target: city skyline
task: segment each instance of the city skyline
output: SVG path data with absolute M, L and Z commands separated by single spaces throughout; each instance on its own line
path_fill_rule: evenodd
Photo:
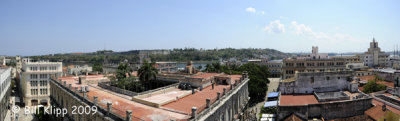
M 396 29 L 400 27 L 396 22 L 400 19 L 400 15 L 393 14 L 398 8 L 399 1 L 343 1 L 310 1 L 305 1 L 166 1 L 157 1 L 156 5 L 153 1 L 121 1 L 117 2 L 109 1 L 18 1 L 1 1 L 0 8 L 0 41 L 3 45 L 0 49 L 0 55 L 24 55 L 22 56 L 78 52 L 92 52 L 104 49 L 118 51 L 124 51 L 146 49 L 168 49 L 189 47 L 210 49 L 217 48 L 270 48 L 285 52 L 310 52 L 312 46 L 319 46 L 321 52 L 335 52 L 339 53 L 350 52 L 365 52 L 374 36 L 383 51 L 393 51 L 393 45 L 398 44 Z

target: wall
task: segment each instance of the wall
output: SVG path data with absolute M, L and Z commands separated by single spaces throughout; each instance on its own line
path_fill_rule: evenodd
M 351 78 L 351 72 L 346 71 L 343 71 L 339 72 L 310 72 L 298 73 L 298 75 L 295 81 L 289 82 L 280 82 L 279 87 L 281 94 L 311 94 L 315 92 L 324 92 L 333 91 L 350 90 L 348 85 L 350 84 L 352 80 L 348 82 L 348 78 Z M 314 80 L 311 79 L 314 78 Z
M 212 104 L 209 108 L 205 108 L 202 112 L 201 111 L 195 119 L 192 118 L 192 120 L 207 121 L 232 121 L 236 118 L 233 116 L 238 115 L 238 116 L 246 109 L 248 102 L 249 96 L 248 87 L 248 83 L 249 79 L 244 79 L 239 85 L 232 90 L 227 93 L 226 95 L 222 96 L 220 100 L 216 100 L 216 102 Z
M 372 98 L 369 97 L 367 98 L 352 100 L 342 101 L 326 103 L 314 104 L 305 105 L 291 106 L 278 106 L 278 115 L 277 117 L 278 121 L 282 120 L 294 113 L 301 117 L 306 119 L 319 118 L 323 117 L 324 119 L 329 120 L 338 118 L 353 117 L 351 116 L 363 115 L 365 111 L 372 107 Z
M 50 82 L 51 90 L 51 94 L 50 98 L 51 100 L 52 106 L 56 106 L 58 108 L 66 108 L 68 112 L 67 111 L 67 115 L 64 117 L 58 117 L 57 120 L 62 121 L 122 121 L 125 119 L 111 112 L 109 116 L 104 115 L 107 114 L 107 110 L 96 104 L 96 105 L 92 102 L 86 98 L 84 98 L 77 93 L 76 93 L 72 91 L 64 85 L 60 84 L 62 83 L 52 80 Z M 97 106 L 98 112 L 94 114 L 90 115 L 72 115 L 72 106 Z

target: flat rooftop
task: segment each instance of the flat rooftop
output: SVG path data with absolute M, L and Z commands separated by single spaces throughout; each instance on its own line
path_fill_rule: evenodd
M 212 89 L 212 86 L 209 86 L 205 88 L 201 91 L 197 91 L 195 94 L 191 94 L 180 99 L 164 105 L 162 105 L 162 107 L 190 114 L 191 112 L 192 107 L 196 107 L 198 108 L 198 112 L 202 112 L 202 108 L 204 108 L 206 104 L 206 99 L 209 98 L 210 98 L 212 103 L 216 98 L 217 96 L 217 92 L 220 92 L 222 96 L 223 88 L 227 88 L 227 92 L 230 88 L 230 86 L 228 85 L 215 85 L 214 89 Z M 240 79 L 243 76 L 239 75 L 229 75 L 229 78 L 231 78 L 231 84 L 234 84 L 234 80 Z
M 321 103 L 336 102 L 334 101 L 327 101 L 321 102 L 323 101 L 318 101 L 318 99 L 313 94 L 309 94 L 307 95 L 281 95 L 280 97 L 280 101 L 279 105 L 285 106 L 298 105 L 316 104 Z M 350 100 L 352 100 L 354 96 L 356 96 L 360 94 L 361 93 L 351 93 L 347 91 L 342 92 L 344 93 L 350 97 L 349 101 Z M 343 100 L 339 100 L 337 101 L 341 101 Z
M 196 74 L 190 77 L 193 78 L 200 78 L 201 79 L 210 77 L 218 75 L 220 73 L 200 73 Z
M 191 93 L 193 91 L 189 90 L 183 90 L 179 89 L 175 89 L 171 91 L 170 91 L 160 94 L 149 96 L 151 97 L 139 98 L 150 102 L 152 102 L 160 104 L 167 102 L 171 100 L 175 100 L 178 97 L 182 97 L 186 95 L 187 93 Z
M 217 92 L 223 92 L 223 88 L 230 89 L 230 85 L 216 85 L 214 89 L 212 89 L 212 86 L 208 86 L 201 91 L 196 91 L 196 94 L 191 94 L 191 90 L 185 90 L 175 89 L 167 91 L 168 92 L 152 95 L 141 99 L 148 101 L 162 104 L 162 103 L 183 95 L 183 97 L 178 98 L 178 99 L 163 105 L 159 108 L 143 104 L 132 100 L 132 97 L 116 93 L 102 88 L 97 86 L 96 84 L 82 85 L 78 83 L 80 77 L 76 76 L 69 76 L 65 77 L 59 77 L 62 81 L 66 81 L 67 85 L 71 84 L 73 91 L 75 87 L 88 86 L 90 91 L 86 93 L 89 100 L 94 101 L 93 96 L 98 96 L 98 104 L 104 108 L 106 108 L 106 102 L 112 102 L 112 112 L 126 118 L 126 110 L 133 110 L 133 120 L 137 120 L 137 118 L 144 120 L 168 120 L 172 119 L 181 120 L 186 120 L 190 118 L 191 111 L 192 107 L 197 107 L 199 114 L 205 107 L 207 98 L 216 99 L 217 95 Z M 227 75 L 231 80 L 230 84 L 234 84 L 236 80 L 240 79 L 243 75 Z M 86 78 L 95 79 L 100 79 L 104 78 L 103 75 L 90 75 Z M 217 75 L 217 73 L 213 73 L 207 74 L 204 75 Z M 82 93 L 78 93 L 78 94 L 82 96 Z M 190 94 L 186 95 L 188 91 Z
M 126 117 L 126 110 L 131 110 L 133 111 L 133 120 L 138 120 L 134 118 L 134 117 L 139 118 L 143 120 L 153 120 L 161 118 L 165 120 L 174 119 L 186 119 L 190 118 L 190 116 L 183 114 L 165 110 L 160 108 L 157 108 L 149 106 L 130 100 L 129 96 L 125 97 L 120 95 L 101 88 L 94 84 L 86 85 L 81 85 L 78 83 L 79 77 L 75 76 L 70 76 L 66 77 L 59 77 L 62 81 L 66 81 L 67 85 L 71 84 L 73 88 L 78 87 L 85 86 L 89 86 L 90 90 L 87 94 L 89 100 L 94 101 L 93 96 L 97 96 L 98 98 L 98 104 L 104 108 L 107 108 L 106 103 L 108 102 L 112 102 L 112 112 L 119 115 L 123 117 Z M 103 75 L 99 75 L 97 76 L 88 76 L 88 78 L 93 78 L 91 79 L 99 78 L 99 79 L 103 78 Z M 82 95 L 82 92 L 78 94 Z

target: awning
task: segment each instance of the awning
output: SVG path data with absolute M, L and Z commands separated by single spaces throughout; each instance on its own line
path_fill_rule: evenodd
M 279 96 L 279 92 L 272 92 L 268 93 L 268 96 L 266 97 L 270 98 L 274 98 Z
M 278 102 L 276 101 L 268 101 L 264 104 L 264 108 L 267 107 L 276 107 Z

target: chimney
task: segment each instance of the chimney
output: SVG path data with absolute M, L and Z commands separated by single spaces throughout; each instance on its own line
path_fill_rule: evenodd
M 124 121 L 132 121 L 132 110 L 127 110 L 126 113 L 126 120 Z
M 386 106 L 385 103 L 382 107 L 382 111 L 386 111 Z
M 86 70 L 86 76 L 88 76 L 88 72 Z
M 66 81 L 63 82 L 64 86 L 66 86 Z
M 98 97 L 96 96 L 94 96 L 94 104 L 96 105 L 98 101 Z
M 223 95 L 227 94 L 226 93 L 226 88 L 223 88 Z
M 96 75 L 98 75 L 99 74 L 96 70 Z
M 230 90 L 234 89 L 233 88 L 233 85 L 231 83 L 230 85 Z
M 210 106 L 210 98 L 207 98 L 206 101 L 206 108 L 209 108 Z
M 87 96 L 86 91 L 82 90 L 83 96 L 83 98 L 86 98 Z
M 111 112 L 112 104 L 112 102 L 107 102 L 107 116 L 109 116 Z
M 192 94 L 195 94 L 195 91 L 193 87 L 192 90 Z
M 197 108 L 196 107 L 192 107 L 192 118 L 196 121 L 196 116 Z
M 214 89 L 214 83 L 212 83 L 212 89 Z
M 71 89 L 72 88 L 72 84 L 69 84 L 69 88 Z
M 217 100 L 221 99 L 220 98 L 220 92 L 217 92 Z
M 75 87 L 75 93 L 79 92 L 78 91 L 78 87 Z

